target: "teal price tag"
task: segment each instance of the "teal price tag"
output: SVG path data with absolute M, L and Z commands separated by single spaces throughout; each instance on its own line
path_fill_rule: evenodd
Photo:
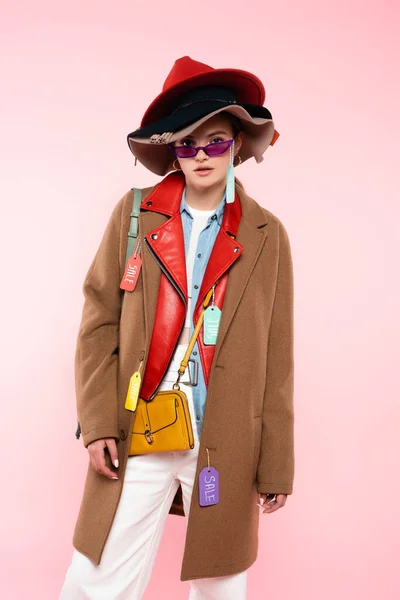
M 216 343 L 221 315 L 221 310 L 217 306 L 211 305 L 205 310 L 204 317 L 204 345 L 215 345 Z

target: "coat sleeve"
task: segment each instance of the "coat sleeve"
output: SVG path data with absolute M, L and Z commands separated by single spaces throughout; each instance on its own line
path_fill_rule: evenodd
M 102 238 L 100 245 L 85 278 L 83 285 L 84 303 L 75 354 L 75 381 L 77 413 L 80 424 L 83 441 L 85 447 L 95 440 L 110 437 L 119 438 L 118 421 L 117 380 L 119 333 L 122 293 L 119 286 L 121 277 L 120 256 L 121 215 L 124 197 L 115 206 Z
M 294 383 L 293 328 L 293 269 L 290 245 L 287 233 L 283 225 L 279 221 L 279 252 L 277 277 L 274 302 L 271 320 L 268 345 L 266 383 L 264 393 L 260 453 L 257 471 L 257 491 L 261 493 L 292 494 L 293 490 L 294 466 L 294 414 L 293 399 Z

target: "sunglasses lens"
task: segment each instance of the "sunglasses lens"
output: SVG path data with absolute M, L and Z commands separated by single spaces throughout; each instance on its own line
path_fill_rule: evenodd
M 207 154 L 210 156 L 215 156 L 220 155 L 226 152 L 231 145 L 232 141 L 233 140 L 228 140 L 226 141 L 218 142 L 210 144 L 207 146 Z
M 206 152 L 208 156 L 215 156 L 220 155 L 224 153 L 228 150 L 231 145 L 233 140 L 231 138 L 230 140 L 208 144 L 205 148 L 205 152 Z M 192 146 L 175 146 L 171 148 L 176 157 L 181 158 L 186 158 L 195 157 L 197 153 L 197 148 Z
M 178 158 L 185 158 L 194 157 L 196 154 L 196 149 L 192 147 L 188 146 L 179 146 L 174 148 L 175 154 Z

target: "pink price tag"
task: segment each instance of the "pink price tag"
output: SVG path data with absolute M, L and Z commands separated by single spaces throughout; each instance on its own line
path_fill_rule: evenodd
M 124 274 L 120 284 L 120 288 L 126 291 L 130 292 L 134 290 L 138 279 L 141 268 L 142 261 L 140 255 L 133 253 L 128 260 Z

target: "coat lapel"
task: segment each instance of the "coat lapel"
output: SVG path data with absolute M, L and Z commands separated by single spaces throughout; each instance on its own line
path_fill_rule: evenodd
M 181 217 L 179 209 L 185 182 L 182 173 L 172 173 L 158 185 L 154 189 L 142 202 L 141 209 L 162 214 L 170 218 L 162 220 L 160 224 L 151 230 L 146 229 L 145 242 L 149 245 L 154 257 L 160 264 L 160 268 L 164 268 L 186 304 L 188 299 L 184 238 Z
M 237 246 L 243 250 L 236 252 L 240 256 L 230 268 L 229 275 L 223 305 L 221 318 L 214 355 L 214 361 L 216 360 L 225 336 L 237 308 L 240 302 L 252 272 L 268 235 L 267 228 L 268 218 L 261 206 L 246 194 L 240 186 L 236 185 L 236 192 L 240 199 L 242 213 L 235 241 L 229 238 L 233 249 Z

